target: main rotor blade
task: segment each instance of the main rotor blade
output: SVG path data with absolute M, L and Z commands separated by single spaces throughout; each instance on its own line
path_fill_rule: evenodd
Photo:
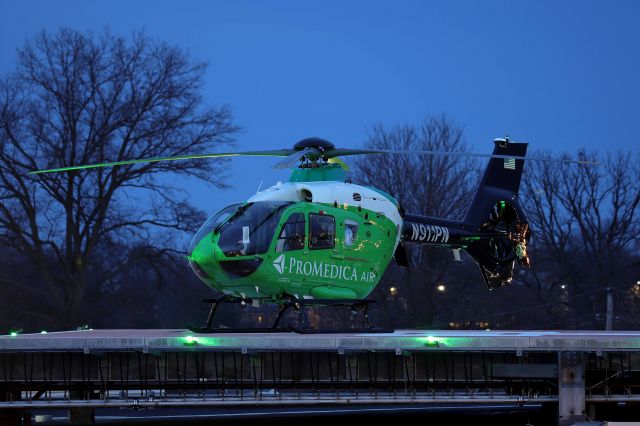
M 112 162 L 83 165 L 70 166 L 57 168 L 33 171 L 26 174 L 38 174 L 78 170 L 134 164 L 143 163 L 150 163 L 166 161 L 171 161 L 193 159 L 216 158 L 225 157 L 248 156 L 289 156 L 295 150 L 291 149 L 283 149 L 279 150 L 255 151 L 199 154 L 185 155 L 169 157 L 161 157 L 142 159 L 123 160 Z
M 368 154 L 373 154 L 384 153 L 391 150 L 362 149 L 341 148 L 332 148 L 324 151 L 323 155 L 328 158 L 331 158 L 339 156 L 355 155 Z
M 125 160 L 85 165 L 68 166 L 64 167 L 32 171 L 26 174 L 39 174 L 88 169 L 143 163 L 149 163 L 169 161 L 244 156 L 272 156 L 287 157 L 273 167 L 279 169 L 292 167 L 304 157 L 313 160 L 323 157 L 330 159 L 340 156 L 375 154 L 416 155 L 431 155 L 486 158 L 513 159 L 532 161 L 567 163 L 590 165 L 602 165 L 603 163 L 584 160 L 560 159 L 537 157 L 498 155 L 449 151 L 419 150 L 415 151 L 405 150 L 367 149 L 331 148 L 324 151 L 310 147 L 301 150 L 289 149 L 235 152 L 200 154 Z
M 559 159 L 539 157 L 504 155 L 499 155 L 450 151 L 420 150 L 409 150 L 363 149 L 334 148 L 324 152 L 324 156 L 331 158 L 338 156 L 342 156 L 368 154 L 386 154 L 409 155 L 434 155 L 447 156 L 470 157 L 486 158 L 511 159 L 546 162 L 567 163 L 590 165 L 602 165 L 603 163 L 585 160 L 563 159 Z

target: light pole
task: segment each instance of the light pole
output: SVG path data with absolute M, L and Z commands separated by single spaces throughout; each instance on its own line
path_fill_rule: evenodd
M 606 308 L 607 306 L 606 315 L 606 323 L 605 328 L 608 332 L 612 330 L 613 322 L 613 312 L 614 308 L 613 303 L 613 293 L 612 288 L 608 287 L 606 290 L 607 292 L 607 303 Z

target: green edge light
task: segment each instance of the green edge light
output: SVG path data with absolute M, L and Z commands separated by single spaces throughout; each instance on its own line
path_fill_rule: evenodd
M 186 346 L 194 346 L 198 344 L 198 339 L 195 337 L 191 335 L 184 337 L 183 345 Z
M 439 347 L 439 343 L 437 339 L 433 336 L 427 336 L 425 346 L 432 346 Z
M 224 344 L 231 346 L 236 346 L 239 344 L 233 339 L 230 340 L 225 338 L 196 335 L 187 335 L 185 336 L 181 336 L 178 341 L 182 343 L 183 346 L 190 347 L 218 347 Z
M 431 336 L 417 338 L 424 346 L 429 347 L 439 347 L 440 339 L 430 335 Z

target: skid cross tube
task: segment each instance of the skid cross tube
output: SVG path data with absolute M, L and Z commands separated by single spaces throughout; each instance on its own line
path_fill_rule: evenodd
M 186 328 L 197 333 L 220 333 L 243 332 L 276 332 L 289 331 L 306 334 L 313 333 L 325 333 L 329 332 L 336 333 L 371 332 L 392 332 L 392 330 L 385 330 L 375 327 L 368 314 L 369 305 L 377 301 L 369 299 L 300 299 L 290 295 L 283 295 L 278 313 L 274 321 L 270 327 L 228 328 L 217 328 L 212 326 L 219 307 L 223 304 L 240 304 L 244 306 L 253 304 L 253 299 L 245 299 L 226 295 L 216 299 L 205 299 L 201 301 L 212 305 L 204 325 L 197 327 L 189 324 Z M 348 307 L 353 315 L 362 314 L 366 326 L 362 328 L 326 329 L 314 329 L 310 325 L 307 308 L 313 306 L 340 307 Z M 301 327 L 280 327 L 281 320 L 291 308 L 298 315 Z

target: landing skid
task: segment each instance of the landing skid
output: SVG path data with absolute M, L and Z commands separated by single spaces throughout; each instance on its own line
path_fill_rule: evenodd
M 212 304 L 206 323 L 199 327 L 187 325 L 188 329 L 196 333 L 260 333 L 293 332 L 303 334 L 348 333 L 388 333 L 394 331 L 375 327 L 372 323 L 368 315 L 369 304 L 377 302 L 370 299 L 299 299 L 292 296 L 285 296 L 280 304 L 280 309 L 271 327 L 253 328 L 213 328 L 212 324 L 219 306 L 223 304 L 252 304 L 252 299 L 246 299 L 230 296 L 224 296 L 218 299 L 203 299 L 204 303 Z M 311 306 L 348 307 L 355 314 L 359 314 L 364 316 L 366 327 L 361 328 L 337 329 L 316 329 L 311 327 L 309 321 L 306 309 Z M 280 321 L 289 310 L 293 310 L 298 316 L 301 327 L 280 327 Z

